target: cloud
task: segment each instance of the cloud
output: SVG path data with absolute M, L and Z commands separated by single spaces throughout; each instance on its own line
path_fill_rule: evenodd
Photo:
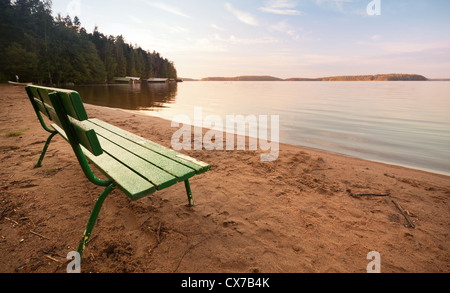
M 150 6 L 164 11 L 169 13 L 187 18 L 191 18 L 190 16 L 184 13 L 178 9 L 164 3 L 158 2 L 146 2 L 146 4 Z
M 240 38 L 233 35 L 232 35 L 228 38 L 222 38 L 218 35 L 215 35 L 215 40 L 226 42 L 234 44 L 243 44 L 247 45 L 254 44 L 264 44 L 279 43 L 278 39 L 270 37 L 250 38 Z
M 381 44 L 381 49 L 387 52 L 392 53 L 403 53 L 420 52 L 429 50 L 433 50 L 445 48 L 449 48 L 450 46 L 448 41 L 445 42 L 439 41 L 440 42 L 426 43 L 401 42 L 386 42 Z
M 227 50 L 223 45 L 217 44 L 210 39 L 206 37 L 202 38 L 201 38 L 194 40 L 192 40 L 191 44 L 187 46 L 184 50 L 188 50 L 196 52 L 212 52 L 216 53 L 221 52 L 226 52 Z
M 238 10 L 233 7 L 232 6 L 230 3 L 225 3 L 225 8 L 234 15 L 237 19 L 246 24 L 254 26 L 258 26 L 258 23 L 256 19 L 251 14 L 244 12 Z
M 333 3 L 337 5 L 341 4 L 342 3 L 346 3 L 353 2 L 353 0 L 316 0 L 317 5 L 318 4 L 327 3 Z
M 380 40 L 381 38 L 381 36 L 377 34 L 376 34 L 372 36 L 371 35 L 371 39 L 377 41 L 375 40 Z
M 276 24 L 271 26 L 270 29 L 275 31 L 287 34 L 295 40 L 299 40 L 301 38 L 298 32 L 290 25 L 285 21 L 281 21 Z
M 210 26 L 215 29 L 218 30 L 222 31 L 226 31 L 226 29 L 218 26 L 215 24 L 211 24 Z
M 133 24 L 142 25 L 145 23 L 139 18 L 132 15 L 128 15 L 128 17 Z
M 169 25 L 171 26 L 167 26 L 167 31 L 171 33 L 185 33 L 189 31 L 187 28 L 177 25 Z
M 416 52 L 424 52 L 430 50 L 450 49 L 450 40 L 432 42 L 428 43 L 424 42 L 419 43 L 417 42 L 374 42 L 379 39 L 373 37 L 378 35 L 376 35 L 371 38 L 374 41 L 370 42 L 364 41 L 359 41 L 355 43 L 359 45 L 370 46 L 375 47 L 379 51 L 391 54 L 411 53 Z
M 302 55 L 302 57 L 305 62 L 310 65 L 315 64 L 333 64 L 337 63 L 340 64 L 344 63 L 344 64 L 348 63 L 349 59 L 341 56 L 333 55 L 313 54 L 306 54 Z
M 350 12 L 348 9 L 344 10 L 344 4 L 352 3 L 356 1 L 353 0 L 315 0 L 316 4 L 320 6 L 328 6 L 329 8 L 336 9 L 342 13 L 349 13 L 362 14 L 360 10 L 355 11 L 351 10 Z M 368 15 L 367 14 L 365 9 L 366 7 L 364 4 L 364 15 Z M 370 1 L 368 0 L 367 5 Z
M 304 14 L 300 11 L 291 8 L 295 8 L 297 4 L 296 3 L 289 0 L 272 0 L 267 2 L 265 6 L 259 8 L 259 10 L 263 11 L 264 12 L 282 15 L 300 15 Z

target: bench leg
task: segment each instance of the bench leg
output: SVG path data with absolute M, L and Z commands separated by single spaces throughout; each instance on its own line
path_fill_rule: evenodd
M 90 217 L 85 231 L 82 239 L 79 244 L 78 250 L 77 250 L 81 257 L 84 250 L 88 241 L 89 241 L 93 228 L 97 220 L 100 211 L 104 201 L 106 198 L 115 187 L 114 184 L 110 184 L 100 195 L 94 207 Z
M 53 132 L 48 138 L 45 145 L 40 157 L 36 166 L 34 167 L 36 168 L 40 168 L 45 155 L 47 151 L 49 145 L 52 139 L 57 133 L 58 132 Z
M 185 183 L 186 190 L 188 198 L 189 204 L 189 205 L 193 207 L 194 206 L 194 202 L 190 186 L 189 180 L 184 181 Z

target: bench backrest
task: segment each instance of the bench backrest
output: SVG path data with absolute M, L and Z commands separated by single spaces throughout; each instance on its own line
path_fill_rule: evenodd
M 64 130 L 69 140 L 70 144 L 74 147 L 81 145 L 86 149 L 96 156 L 100 156 L 103 152 L 96 134 L 94 130 L 87 127 L 82 122 L 89 119 L 80 96 L 76 91 L 36 86 L 26 86 L 26 91 L 39 119 L 43 122 L 41 113 L 48 117 L 54 123 Z

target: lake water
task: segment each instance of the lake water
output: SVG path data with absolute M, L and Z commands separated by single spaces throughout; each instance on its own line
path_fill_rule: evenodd
M 280 115 L 280 142 L 325 150 L 370 160 L 394 164 L 446 174 L 450 174 L 450 82 L 433 81 L 431 82 L 191 82 L 163 84 L 147 84 L 74 87 L 86 103 L 130 110 L 137 110 L 147 114 L 171 120 L 176 115 L 185 115 L 193 118 L 195 107 L 203 107 L 203 117 L 211 114 L 218 115 L 225 121 L 226 115 Z

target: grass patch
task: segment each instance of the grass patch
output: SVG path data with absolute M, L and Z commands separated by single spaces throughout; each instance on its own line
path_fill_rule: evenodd
M 24 129 L 22 130 L 10 132 L 3 136 L 7 138 L 14 137 L 18 137 L 24 134 L 24 132 L 28 130 L 29 129 Z
M 43 170 L 43 174 L 45 174 L 45 176 L 49 176 L 50 177 L 54 175 L 60 171 L 64 169 L 62 168 L 51 168 Z
M 15 132 L 9 132 L 8 134 L 4 135 L 4 136 L 8 138 L 11 137 L 17 137 L 22 135 L 24 133 L 21 131 L 17 131 Z
M 61 168 L 48 168 L 50 169 L 45 169 L 44 172 L 47 173 L 54 173 L 61 170 Z

